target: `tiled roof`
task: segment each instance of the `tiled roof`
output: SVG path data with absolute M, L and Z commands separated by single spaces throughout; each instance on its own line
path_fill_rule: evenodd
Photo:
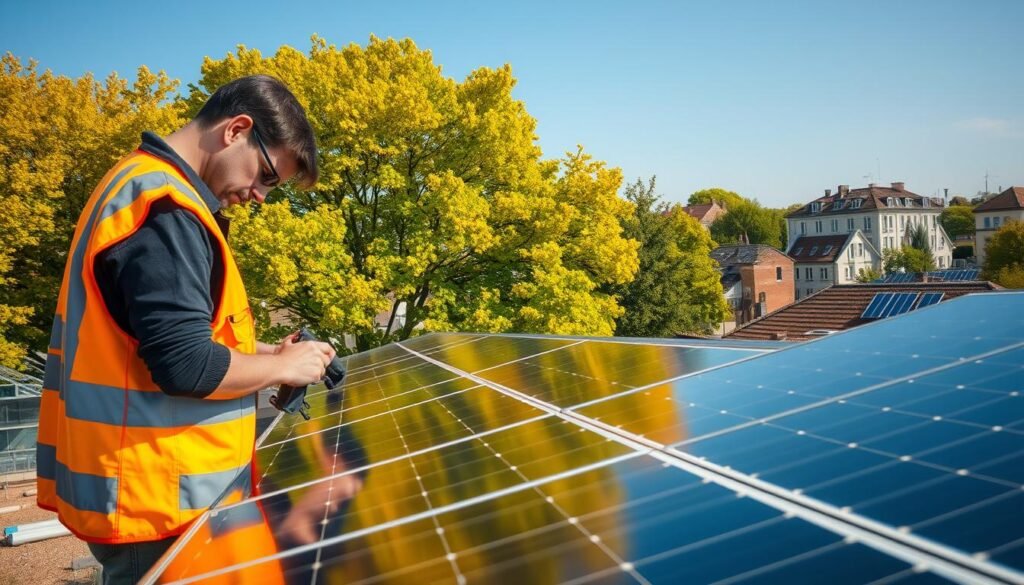
M 852 234 L 843 234 L 841 235 L 815 236 L 803 236 L 797 239 L 791 247 L 788 254 L 797 263 L 833 263 Z
M 1011 210 L 1017 210 L 1024 209 L 1024 187 L 1014 186 L 1004 191 L 998 195 L 974 208 L 973 213 L 992 211 Z
M 929 207 L 941 209 L 943 204 L 941 199 L 927 198 L 903 189 L 877 186 L 849 190 L 845 195 L 835 194 L 821 197 L 788 214 L 786 218 L 803 217 L 812 217 L 845 213 L 859 213 L 863 211 L 880 209 L 893 210 L 912 210 L 925 208 L 925 200 L 927 199 Z M 820 211 L 812 211 L 812 204 L 820 204 Z M 898 204 L 894 199 L 892 206 L 888 204 L 890 197 L 899 200 Z M 903 204 L 909 198 L 909 206 Z M 859 200 L 859 204 L 852 203 Z
M 701 222 L 712 222 L 724 213 L 724 208 L 713 202 L 709 204 L 686 206 L 682 208 L 687 214 Z
M 790 260 L 784 253 L 770 246 L 761 244 L 735 244 L 721 246 L 710 253 L 711 257 L 717 261 L 723 267 L 738 264 L 756 264 L 761 262 L 785 260 Z
M 874 320 L 861 319 L 862 314 L 874 296 L 881 292 L 944 292 L 943 301 L 966 294 L 998 290 L 1002 288 L 990 282 L 974 281 L 975 282 L 834 285 L 751 322 L 724 336 L 733 339 L 762 340 L 782 339 L 791 340 L 804 340 L 816 337 L 807 333 L 813 330 L 826 330 L 837 331 L 855 327 Z

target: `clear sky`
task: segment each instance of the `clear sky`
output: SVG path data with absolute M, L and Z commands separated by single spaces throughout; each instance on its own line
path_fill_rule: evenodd
M 308 52 L 310 35 L 317 33 L 334 45 L 365 44 L 370 36 L 412 38 L 420 48 L 430 49 L 446 74 L 460 80 L 474 68 L 510 63 L 519 82 L 515 94 L 538 121 L 538 136 L 546 157 L 554 157 L 581 144 L 596 157 L 622 169 L 628 181 L 657 174 L 659 191 L 669 200 L 683 201 L 696 189 L 720 185 L 773 206 L 808 200 L 841 183 L 864 187 L 868 182 L 906 181 L 907 189 L 923 195 L 973 193 L 983 189 L 987 171 L 990 189 L 1024 184 L 1024 0 L 670 2 L 519 0 L 347 2 L 184 1 L 156 3 L 102 1 L 4 0 L 0 15 L 0 50 L 36 60 L 56 73 L 75 77 L 89 71 L 101 77 L 112 71 L 131 78 L 141 63 L 186 83 L 197 80 L 203 56 L 220 58 L 240 44 L 270 53 L 285 44 Z

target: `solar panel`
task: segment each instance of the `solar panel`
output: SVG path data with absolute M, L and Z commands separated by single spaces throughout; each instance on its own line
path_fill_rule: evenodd
M 881 318 L 883 310 L 893 298 L 894 293 L 876 293 L 862 314 L 861 317 L 865 319 L 872 318 Z
M 922 293 L 917 306 L 918 309 L 926 307 L 940 302 L 944 296 L 944 293 L 940 292 L 932 292 L 930 293 Z
M 886 318 L 909 312 L 920 293 L 912 292 L 914 293 L 896 293 L 893 298 L 882 311 L 881 317 Z
M 309 423 L 281 416 L 257 450 L 259 496 L 226 498 L 190 528 L 147 577 L 146 582 L 226 580 L 301 583 L 403 581 L 492 582 L 890 582 L 929 580 L 1014 583 L 1024 581 L 1024 488 L 1024 292 L 967 296 L 798 345 L 741 345 L 715 341 L 667 342 L 515 336 L 430 335 L 347 358 L 352 373 L 343 391 L 311 393 L 315 416 Z

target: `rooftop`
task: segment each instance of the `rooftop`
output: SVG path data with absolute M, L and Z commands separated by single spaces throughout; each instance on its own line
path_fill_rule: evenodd
M 719 246 L 709 254 L 723 267 L 730 265 L 741 264 L 755 264 L 768 261 L 791 260 L 788 256 L 776 248 L 761 244 L 731 244 Z
M 847 185 L 840 185 L 836 193 L 826 190 L 825 195 L 816 199 L 787 215 L 787 218 L 806 217 L 844 213 L 858 213 L 870 210 L 911 210 L 929 208 L 941 209 L 943 205 L 942 199 L 928 198 L 906 190 L 901 182 L 895 182 L 889 188 L 872 184 L 867 187 L 850 190 Z
M 860 318 L 864 311 L 877 293 L 888 292 L 944 292 L 942 302 L 967 294 L 1002 290 L 998 285 L 985 281 L 969 282 L 935 282 L 923 283 L 834 285 L 751 322 L 735 330 L 725 337 L 732 339 L 761 340 L 785 339 L 790 340 L 806 340 L 820 336 L 808 333 L 814 330 L 838 331 L 853 328 L 874 320 Z
M 790 248 L 789 255 L 796 263 L 833 263 L 853 234 L 842 234 L 840 235 L 814 236 L 803 236 L 797 239 Z
M 1013 186 L 990 199 L 982 203 L 973 209 L 974 213 L 994 211 L 1011 210 L 1019 210 L 1024 209 L 1024 187 L 1018 186 Z

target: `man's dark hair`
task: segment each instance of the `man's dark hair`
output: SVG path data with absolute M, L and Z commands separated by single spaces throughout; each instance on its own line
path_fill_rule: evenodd
M 311 187 L 318 179 L 317 147 L 314 135 L 303 108 L 288 88 L 276 78 L 266 75 L 254 75 L 237 79 L 218 88 L 196 115 L 195 120 L 201 128 L 208 128 L 223 119 L 246 113 L 252 117 L 261 137 L 268 147 L 282 146 L 296 157 L 298 169 L 295 179 L 304 187 Z M 248 139 L 256 146 L 254 136 Z

